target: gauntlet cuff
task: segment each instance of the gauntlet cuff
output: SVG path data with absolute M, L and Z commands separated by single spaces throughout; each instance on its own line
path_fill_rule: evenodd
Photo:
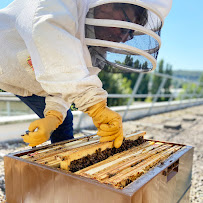
M 60 112 L 53 110 L 51 110 L 47 112 L 45 116 L 45 117 L 52 116 L 56 117 L 58 120 L 58 124 L 56 128 L 59 128 L 57 127 L 63 123 L 63 116 Z

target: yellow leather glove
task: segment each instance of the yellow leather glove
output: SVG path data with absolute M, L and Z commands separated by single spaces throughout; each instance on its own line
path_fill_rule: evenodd
M 47 112 L 45 118 L 40 119 L 35 121 L 31 123 L 28 129 L 30 130 L 29 134 L 24 135 L 23 138 L 24 142 L 29 143 L 29 146 L 35 146 L 41 144 L 49 139 L 53 131 L 57 129 L 60 124 L 62 124 L 63 120 L 63 117 L 61 113 L 57 111 L 51 110 Z
M 123 139 L 123 138 L 122 117 L 117 113 L 108 108 L 106 100 L 89 107 L 85 113 L 88 113 L 89 116 L 92 117 L 94 125 L 96 126 L 98 130 L 97 134 L 100 136 L 101 136 L 100 141 L 100 142 L 113 141 L 114 139 L 114 145 L 117 149 L 118 148 L 121 146 Z

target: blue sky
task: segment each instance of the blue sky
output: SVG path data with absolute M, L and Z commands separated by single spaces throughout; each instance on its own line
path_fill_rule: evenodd
M 201 20 L 203 20 L 203 14 L 202 10 L 203 6 L 203 1 L 197 0 L 194 2 L 183 0 L 174 0 L 171 11 L 167 17 L 164 24 L 161 35 L 162 41 L 162 45 L 159 53 L 158 60 L 164 59 L 165 63 L 169 63 L 173 66 L 173 70 L 196 70 L 203 71 L 203 63 L 201 59 L 203 56 L 203 26 Z M 3 8 L 14 0 L 0 0 L 0 8 Z
M 203 7 L 203 0 L 197 0 L 193 2 L 184 0 L 174 0 L 173 3 L 172 8 L 170 12 L 165 21 L 162 31 L 162 45 L 158 59 L 159 60 L 163 58 L 165 61 L 173 65 L 173 69 L 190 70 L 196 70 L 203 71 L 203 63 L 201 59 L 203 56 L 203 23 L 202 25 L 203 15 L 202 9 Z

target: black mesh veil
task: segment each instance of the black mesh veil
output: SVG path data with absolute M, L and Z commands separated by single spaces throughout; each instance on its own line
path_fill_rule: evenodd
M 92 58 L 92 65 L 100 68 L 101 69 L 110 72 L 148 72 L 152 70 L 156 67 L 156 62 L 161 43 L 160 34 L 162 26 L 162 22 L 159 15 L 152 10 L 144 7 L 144 6 L 126 3 L 110 3 L 106 4 L 100 5 L 90 9 L 87 15 L 85 28 L 86 32 L 86 43 Z M 131 66 L 125 63 L 127 57 L 133 61 Z M 139 66 L 134 65 L 139 60 Z

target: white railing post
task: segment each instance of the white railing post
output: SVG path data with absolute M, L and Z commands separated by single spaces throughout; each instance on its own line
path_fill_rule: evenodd
M 181 108 L 182 101 L 183 101 L 188 92 L 188 85 L 186 89 L 184 93 L 183 91 L 183 93 L 180 97 L 179 109 L 180 108 Z M 185 80 L 184 81 L 185 83 Z
M 154 96 L 152 104 L 147 113 L 148 116 L 151 112 L 152 110 L 152 109 L 158 98 L 161 91 L 165 84 L 167 80 L 167 78 L 165 77 L 163 77 L 162 81 L 155 96 Z
M 178 80 L 175 86 L 175 90 L 177 90 L 173 93 L 171 93 L 171 95 L 168 101 L 168 105 L 166 106 L 165 110 L 166 112 L 171 104 L 171 101 L 175 98 L 177 97 L 178 90 L 179 86 L 180 88 L 181 82 Z
M 123 116 L 123 120 L 124 120 L 128 112 L 130 106 L 134 98 L 134 97 L 136 94 L 138 90 L 140 84 L 144 75 L 143 73 L 140 73 L 137 80 L 135 84 L 130 98 L 127 104 L 126 109 Z
M 122 108 L 123 116 L 123 120 L 125 120 L 126 119 L 128 114 L 131 109 L 131 105 L 133 101 L 134 98 L 139 98 L 152 97 L 153 99 L 151 103 L 151 106 L 144 107 L 145 111 L 144 110 L 143 116 L 147 116 L 153 114 L 154 107 L 158 113 L 160 111 L 158 110 L 155 104 L 157 101 L 159 97 L 165 97 L 169 98 L 168 101 L 160 105 L 162 109 L 162 112 L 167 111 L 169 107 L 173 104 L 177 105 L 176 106 L 175 110 L 176 109 L 190 106 L 191 101 L 192 101 L 194 102 L 191 104 L 203 104 L 203 100 L 201 98 L 203 97 L 203 88 L 201 89 L 201 85 L 202 84 L 198 83 L 196 89 L 195 87 L 191 93 L 191 95 L 188 91 L 188 90 L 192 84 L 197 82 L 189 81 L 191 80 L 186 80 L 171 76 L 159 73 L 151 73 L 149 74 L 154 74 L 162 79 L 161 83 L 157 91 L 154 95 L 151 95 L 151 93 L 145 94 L 137 94 L 139 88 L 144 75 L 144 73 L 140 73 L 134 85 L 132 92 L 132 94 L 109 94 L 109 98 L 129 98 L 129 100 L 126 106 Z M 4 92 L 5 93 L 0 93 L 0 101 L 3 102 L 4 106 L 3 112 L 4 111 L 6 110 L 7 117 L 12 115 L 11 107 L 11 103 L 9 102 L 15 102 L 19 101 L 20 102 L 21 101 L 12 94 Z M 162 93 L 162 90 L 168 79 L 174 80 L 178 81 L 175 86 L 174 94 L 168 94 Z M 182 83 L 188 83 L 187 88 L 184 93 L 180 96 L 180 103 L 174 102 L 173 103 L 173 99 L 178 97 L 179 95 L 177 94 L 178 88 Z M 79 130 L 83 127 L 82 125 L 83 119 L 87 119 L 84 113 L 80 113 L 82 114 L 75 114 L 74 116 L 78 115 L 77 116 L 77 120 L 76 129 Z M 185 97 L 188 97 L 188 101 L 186 105 L 183 106 L 182 103 Z M 198 99 L 193 101 L 192 98 L 194 96 L 201 99 Z M 132 107 L 133 110 L 137 109 L 137 105 Z M 198 88 L 201 90 L 197 92 Z M 120 106 L 118 109 L 119 109 L 120 112 Z

